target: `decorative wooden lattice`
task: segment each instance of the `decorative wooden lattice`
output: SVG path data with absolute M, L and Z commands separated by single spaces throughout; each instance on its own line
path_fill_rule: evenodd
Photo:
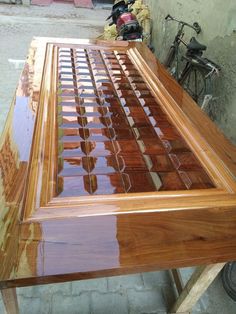
M 213 187 L 213 184 L 204 170 L 180 134 L 169 120 L 133 63 L 125 52 L 84 49 L 59 48 L 58 112 L 59 124 L 59 156 L 58 195 L 63 196 L 76 196 L 92 194 L 105 194 L 139 192 L 148 192 L 160 190 L 166 190 L 203 189 Z

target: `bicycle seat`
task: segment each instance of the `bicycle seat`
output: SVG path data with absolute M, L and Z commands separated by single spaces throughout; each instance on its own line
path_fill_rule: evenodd
M 207 47 L 206 46 L 201 44 L 197 41 L 195 37 L 192 37 L 189 44 L 187 46 L 188 50 L 199 51 L 203 51 L 207 49 Z

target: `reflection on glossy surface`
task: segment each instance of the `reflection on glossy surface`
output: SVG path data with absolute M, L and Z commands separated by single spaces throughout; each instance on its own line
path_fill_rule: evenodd
M 58 181 L 58 195 L 63 196 L 75 196 L 91 194 L 103 194 L 147 192 L 158 190 L 171 190 L 213 187 L 213 184 L 204 172 L 199 163 L 194 157 L 190 155 L 187 145 L 182 147 L 182 154 L 170 154 L 173 149 L 171 144 L 182 140 L 180 135 L 170 122 L 126 53 L 99 50 L 60 48 L 59 53 L 59 95 L 58 99 L 60 130 L 63 134 L 60 146 L 59 157 L 62 170 L 59 174 Z M 73 163 L 72 167 L 68 167 L 69 158 L 86 161 L 86 167 Z M 204 176 L 203 180 L 199 174 L 194 175 L 194 170 L 199 170 Z M 72 81 L 65 83 L 65 79 Z
M 21 226 L 21 234 L 19 254 L 21 258 L 21 268 L 17 270 L 20 277 L 24 277 L 31 274 L 31 278 L 22 283 L 29 284 L 66 281 L 76 279 L 93 278 L 97 276 L 130 272 L 136 272 L 141 270 L 164 269 L 174 267 L 191 266 L 204 263 L 207 259 L 209 263 L 218 262 L 235 255 L 236 244 L 231 243 L 230 255 L 225 244 L 230 242 L 229 235 L 235 233 L 236 212 L 229 217 L 229 211 L 207 210 L 199 210 L 165 212 L 159 213 L 157 218 L 156 213 L 137 214 L 100 216 L 68 219 L 51 220 L 25 224 Z M 33 241 L 28 241 L 31 235 Z M 212 224 L 209 229 L 209 220 Z
M 37 275 L 47 276 L 53 273 L 64 273 L 77 272 L 79 268 L 81 272 L 85 272 L 89 270 L 97 271 L 105 268 L 109 268 L 111 264 L 115 267 L 119 267 L 119 244 L 116 237 L 117 229 L 117 218 L 114 216 L 96 219 L 92 222 L 87 219 L 85 219 L 77 224 L 74 224 L 73 220 L 61 221 L 54 225 L 50 221 L 46 222 L 41 225 L 41 236 L 44 241 L 41 241 L 37 247 L 37 267 L 36 271 Z M 99 243 L 107 243 L 103 250 L 96 244 Z M 51 262 L 56 255 L 58 257 L 58 261 L 57 265 Z M 58 234 L 56 242 L 53 238 L 55 233 Z M 86 262 L 89 255 L 90 255 L 89 262 Z M 80 239 L 79 243 L 77 243 L 76 239 Z M 93 229 L 97 231 L 95 235 Z M 68 261 L 68 256 L 72 257 Z M 67 231 L 62 233 L 61 230 Z M 73 244 L 72 238 L 75 240 Z
M 30 54 L 28 61 L 25 65 L 9 112 L 4 131 L 1 135 L 0 144 L 0 234 L 0 279 L 10 277 L 17 263 L 17 257 L 19 230 L 19 221 L 18 221 L 23 199 L 31 148 L 35 119 L 35 113 L 36 109 L 34 101 L 37 99 L 37 94 L 39 86 L 35 78 L 34 93 L 31 84 L 33 80 L 34 72 L 34 68 L 32 64 L 32 49 L 30 49 Z
M 12 106 L 0 144 L 0 288 L 48 283 L 143 271 L 190 266 L 236 260 L 236 190 L 235 177 L 236 151 L 222 136 L 212 123 L 173 80 L 145 47 L 137 43 L 89 41 L 38 38 L 32 43 L 31 54 L 17 90 L 16 99 Z M 179 106 L 186 110 L 184 115 Z
M 30 110 L 29 106 L 30 100 L 29 102 L 29 97 L 17 96 L 15 102 L 14 114 L 13 119 L 13 141 L 21 144 L 18 146 L 19 152 L 19 157 L 21 161 L 27 161 L 29 160 L 30 150 L 32 140 L 32 136 L 34 127 L 35 119 L 35 113 Z

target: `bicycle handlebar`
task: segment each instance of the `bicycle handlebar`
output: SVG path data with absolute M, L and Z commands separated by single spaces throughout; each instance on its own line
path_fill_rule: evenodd
M 199 24 L 196 22 L 193 23 L 193 25 L 191 25 L 183 21 L 177 19 L 173 17 L 169 14 L 165 17 L 166 22 L 167 21 L 175 21 L 179 23 L 180 24 L 182 24 L 182 26 L 187 26 L 191 28 L 196 31 L 197 35 L 198 34 L 201 32 L 201 28 Z

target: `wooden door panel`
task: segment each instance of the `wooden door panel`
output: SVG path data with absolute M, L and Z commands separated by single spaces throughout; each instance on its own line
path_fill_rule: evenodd
M 28 60 L 16 94 L 1 141 L 1 154 L 0 159 L 2 198 L 1 205 L 0 258 L 3 266 L 0 272 L 0 284 L 5 287 L 60 281 L 131 272 L 225 261 L 235 258 L 236 202 L 235 166 L 236 156 L 235 149 L 223 136 L 194 102 L 170 76 L 146 47 L 139 43 L 37 38 L 32 44 Z M 23 125 L 18 124 L 21 118 Z
M 51 198 L 91 196 L 103 195 L 184 190 L 215 188 L 215 185 L 176 127 L 164 111 L 155 94 L 144 80 L 142 74 L 131 60 L 127 48 L 118 50 L 74 47 L 62 47 L 55 45 L 49 45 L 47 50 L 52 52 L 45 62 L 52 67 L 49 79 L 51 79 L 50 94 L 51 100 L 49 113 L 49 103 L 44 105 L 42 115 L 47 114 L 46 134 L 51 134 L 45 138 L 44 164 L 52 177 L 43 176 L 44 182 L 41 194 L 41 202 L 38 209 L 50 202 Z M 176 143 L 185 143 L 183 150 L 173 152 L 171 148 Z M 46 72 L 42 84 L 47 82 Z M 52 190 L 46 194 L 44 187 Z M 34 204 L 28 204 L 32 211 Z M 34 192 L 41 190 L 39 185 Z M 43 200 L 45 196 L 52 196 Z

